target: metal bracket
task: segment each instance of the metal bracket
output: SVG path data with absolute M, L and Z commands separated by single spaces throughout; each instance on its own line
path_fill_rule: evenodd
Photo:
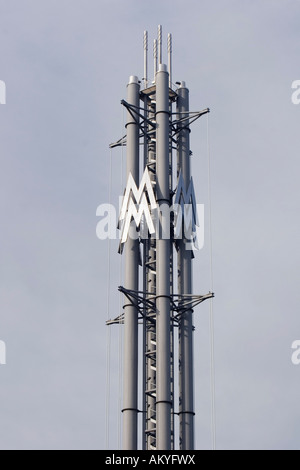
M 122 101 L 121 99 L 121 104 L 125 107 L 139 127 L 142 132 L 143 133 L 139 136 L 141 137 L 145 136 L 150 140 L 149 134 L 150 133 L 145 130 L 146 126 L 146 123 L 154 129 L 156 128 L 156 123 L 147 118 L 146 116 L 141 113 L 141 111 L 145 111 L 145 109 L 140 107 L 136 107 L 136 106 L 130 104 L 123 99 Z M 108 148 L 114 148 L 120 146 L 126 146 L 126 135 L 114 143 L 110 144 Z M 137 118 L 137 117 L 141 118 L 141 123 Z
M 173 131 L 172 138 L 173 139 L 175 135 L 179 133 L 183 130 L 189 130 L 189 126 L 197 120 L 202 116 L 206 114 L 210 113 L 210 110 L 211 109 L 207 108 L 199 112 L 193 112 L 179 113 L 185 115 L 179 119 L 174 120 L 171 125 Z M 186 124 L 182 127 L 178 127 L 179 124 L 183 124 L 184 123 Z M 171 113 L 174 115 L 178 116 L 178 112 L 176 113 Z
M 214 297 L 214 293 L 209 292 L 208 294 L 204 295 L 182 295 L 174 294 L 170 296 L 171 306 L 171 310 L 177 314 L 172 317 L 174 322 L 179 322 L 182 316 L 189 311 L 193 312 L 195 307 L 206 300 Z M 121 286 L 117 289 L 129 300 L 130 304 L 136 307 L 140 315 L 140 318 L 145 318 L 144 311 L 144 307 L 149 308 L 153 316 L 148 314 L 146 318 L 150 321 L 155 322 L 156 306 L 157 295 L 154 295 L 149 298 L 145 298 L 146 293 L 142 291 L 137 291 L 129 290 Z M 124 312 L 113 320 L 107 320 L 106 325 L 119 324 L 124 323 Z
M 214 297 L 214 293 L 209 292 L 208 294 L 204 295 L 178 295 L 174 294 L 173 297 L 173 301 L 175 305 L 174 311 L 178 314 L 174 316 L 174 320 L 176 321 L 180 321 L 181 316 L 185 314 L 186 312 L 191 311 L 193 312 L 195 307 L 206 300 L 207 300 Z
M 143 108 L 137 107 L 132 105 L 128 103 L 124 100 L 121 100 L 121 104 L 125 107 L 136 122 L 137 124 L 141 125 L 145 122 L 155 129 L 157 124 L 147 118 L 142 114 L 138 111 L 145 111 L 145 109 Z M 142 122 L 140 123 L 136 120 L 135 115 L 139 116 L 142 120 Z

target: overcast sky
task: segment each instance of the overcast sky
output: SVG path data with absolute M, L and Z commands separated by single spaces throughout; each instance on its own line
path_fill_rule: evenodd
M 106 444 L 106 377 L 108 244 L 96 238 L 96 207 L 108 201 L 110 152 L 107 145 L 123 136 L 123 110 L 119 101 L 126 96 L 126 85 L 131 74 L 143 79 L 143 30 L 148 29 L 150 44 L 156 36 L 158 23 L 163 25 L 165 54 L 167 32 L 173 33 L 173 81 L 185 80 L 190 90 L 190 108 L 197 111 L 209 106 L 212 188 L 216 381 L 217 447 L 221 449 L 299 449 L 299 410 L 300 368 L 291 363 L 292 341 L 300 339 L 299 246 L 300 105 L 291 104 L 292 82 L 299 79 L 300 0 L 185 0 L 153 0 L 149 2 L 129 0 L 0 0 L 0 80 L 6 81 L 7 105 L 0 105 L 0 219 L 0 340 L 5 341 L 7 349 L 7 366 L 0 366 L 0 449 L 104 449 Z M 196 443 L 198 449 L 210 449 L 209 304 L 197 308 L 195 357 L 196 381 Z M 206 118 L 202 118 L 192 127 L 193 172 L 198 203 L 208 204 L 207 183 Z M 121 332 L 117 326 L 111 329 L 111 373 L 109 446 L 116 449 L 119 444 L 119 364 Z M 119 314 L 120 259 L 112 242 L 109 317 Z M 210 289 L 208 242 L 195 260 L 195 293 L 207 293 Z M 121 150 L 112 152 L 113 183 L 112 198 L 117 199 L 121 189 Z

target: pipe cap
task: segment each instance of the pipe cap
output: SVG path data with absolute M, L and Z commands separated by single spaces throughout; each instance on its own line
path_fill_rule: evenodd
M 129 79 L 129 84 L 138 84 L 139 82 L 138 77 L 136 76 L 130 76 Z

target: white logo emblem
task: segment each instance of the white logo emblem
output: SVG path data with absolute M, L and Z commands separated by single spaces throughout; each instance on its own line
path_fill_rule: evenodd
M 121 245 L 127 241 L 129 233 L 131 221 L 134 219 L 137 228 L 139 228 L 143 215 L 150 234 L 155 234 L 155 229 L 151 215 L 149 204 L 150 202 L 151 211 L 157 209 L 157 205 L 148 169 L 146 168 L 141 181 L 139 189 L 136 184 L 131 173 L 130 173 L 122 203 L 119 220 L 119 226 L 122 225 Z M 148 195 L 149 203 L 148 202 L 146 195 Z

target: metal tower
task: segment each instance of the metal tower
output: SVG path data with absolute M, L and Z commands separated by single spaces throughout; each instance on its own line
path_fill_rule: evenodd
M 149 86 L 148 69 L 148 33 L 144 32 L 144 68 L 143 87 L 136 76 L 131 76 L 127 88 L 127 100 L 120 101 L 127 111 L 126 135 L 110 147 L 127 145 L 127 185 L 125 189 L 119 222 L 121 232 L 120 253 L 125 255 L 125 282 L 119 289 L 124 295 L 125 303 L 122 315 L 106 324 L 124 322 L 123 445 L 124 450 L 136 450 L 138 443 L 138 413 L 143 413 L 142 448 L 149 450 L 173 450 L 176 446 L 183 450 L 194 450 L 194 414 L 193 311 L 196 306 L 214 294 L 194 295 L 192 283 L 192 265 L 196 243 L 197 209 L 190 164 L 190 124 L 209 111 L 189 112 L 189 91 L 183 81 L 172 85 L 172 35 L 168 34 L 168 66 L 162 62 L 162 27 L 158 26 L 158 38 L 154 40 L 154 78 Z M 138 385 L 143 380 L 142 410 L 138 406 Z M 179 416 L 179 439 L 174 439 L 175 416 Z M 143 360 L 143 378 L 138 377 L 138 360 Z M 143 351 L 139 352 L 138 330 L 142 330 Z M 175 340 L 178 345 L 178 366 L 174 362 Z M 174 367 L 178 367 L 179 385 L 174 383 Z M 174 275 L 175 256 L 177 256 L 177 271 Z M 175 404 L 175 389 L 179 398 Z M 178 284 L 173 283 L 176 276 Z

